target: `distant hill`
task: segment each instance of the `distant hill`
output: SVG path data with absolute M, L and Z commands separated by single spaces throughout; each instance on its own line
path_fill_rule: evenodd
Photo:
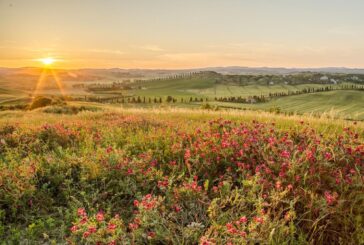
M 256 67 L 227 66 L 229 67 L 210 67 L 191 69 L 125 69 L 121 68 L 99 69 L 88 68 L 84 69 L 58 69 L 57 72 L 63 81 L 71 80 L 73 81 L 78 80 L 83 81 L 87 80 L 114 79 L 138 79 L 169 76 L 179 74 L 202 71 L 214 71 L 223 74 L 241 75 L 246 74 L 252 75 L 259 74 L 289 74 L 305 72 L 335 73 L 354 74 L 364 74 L 364 69 L 355 68 L 335 67 L 311 68 L 304 68 Z M 41 68 L 33 67 L 25 67 L 23 68 L 0 68 L 0 76 L 38 76 L 41 71 Z
M 229 67 L 210 67 L 201 69 L 199 70 L 204 70 L 215 71 L 224 74 L 253 74 L 251 75 L 258 74 L 288 74 L 304 72 L 311 72 L 330 73 L 334 73 L 357 74 L 364 74 L 364 69 L 353 68 L 337 67 L 312 68 L 282 68 L 260 67 L 246 67 L 233 66 Z

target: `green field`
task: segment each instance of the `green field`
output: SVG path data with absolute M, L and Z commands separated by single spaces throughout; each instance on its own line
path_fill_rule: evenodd
M 251 104 L 245 103 L 217 102 L 215 98 L 241 97 L 246 98 L 253 96 L 267 96 L 271 93 L 285 93 L 299 91 L 310 88 L 318 89 L 327 87 L 338 88 L 343 85 L 350 86 L 356 83 L 350 81 L 350 75 L 341 77 L 341 84 L 321 84 L 317 79 L 321 74 L 297 74 L 291 76 L 296 80 L 290 80 L 285 76 L 226 76 L 216 73 L 208 72 L 165 79 L 143 80 L 126 83 L 132 89 L 121 89 L 90 91 L 86 89 L 73 87 L 80 81 L 63 81 L 64 94 L 72 98 L 83 99 L 87 97 L 104 99 L 125 97 L 125 102 L 128 98 L 139 97 L 147 102 L 151 99 L 162 98 L 163 103 L 124 103 L 121 107 L 130 108 L 153 108 L 157 107 L 198 108 L 205 104 L 207 99 L 210 105 L 217 106 L 221 109 L 227 108 L 278 111 L 286 113 L 308 114 L 316 116 L 328 116 L 332 117 L 359 120 L 364 120 L 364 98 L 362 90 L 344 90 L 325 92 L 321 92 L 273 98 L 267 102 Z M 2 87 L 0 91 L 0 105 L 6 106 L 26 104 L 31 102 L 30 94 L 57 97 L 61 96 L 60 90 L 50 83 L 43 84 L 44 87 L 36 91 L 31 91 L 37 82 L 28 77 L 24 77 L 24 80 L 12 80 L 2 79 L 0 83 Z M 96 81 L 85 81 L 84 85 L 95 83 L 103 85 L 112 84 L 101 80 Z M 166 103 L 167 96 L 171 96 L 176 99 L 176 103 Z M 120 101 L 107 101 L 103 103 L 115 103 L 115 106 L 120 106 Z M 202 97 L 205 102 L 199 102 Z M 194 102 L 189 102 L 192 97 Z M 195 97 L 199 101 L 195 103 Z
M 296 91 L 308 88 L 320 88 L 328 86 L 327 84 L 323 84 L 307 83 L 291 85 L 281 84 L 265 85 L 261 84 L 249 85 L 227 84 L 217 83 L 217 78 L 211 75 L 210 76 L 206 76 L 187 78 L 156 81 L 146 82 L 141 84 L 142 89 L 133 90 L 128 93 L 140 96 L 167 96 L 169 95 L 178 97 L 191 96 L 207 97 L 208 98 L 231 96 L 239 96 L 246 97 L 256 95 L 267 95 L 270 93 L 281 92 Z
M 290 96 L 274 99 L 266 103 L 254 104 L 225 103 L 213 102 L 210 104 L 224 106 L 235 108 L 260 109 L 262 110 L 279 109 L 284 112 L 290 112 L 300 114 L 323 115 L 333 117 L 339 117 L 349 119 L 364 120 L 364 91 L 331 91 L 327 92 Z

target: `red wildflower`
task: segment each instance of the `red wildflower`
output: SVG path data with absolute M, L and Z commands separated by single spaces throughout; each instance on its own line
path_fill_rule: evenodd
M 113 150 L 113 149 L 110 145 L 108 148 L 107 146 L 106 153 L 108 154 L 112 152 Z
M 74 226 L 72 226 L 70 230 L 72 231 L 70 232 L 75 232 L 79 229 L 78 228 L 75 224 Z
M 103 211 L 102 213 L 101 211 L 97 213 L 96 216 L 96 220 L 100 222 L 102 222 L 104 220 L 104 216 Z
M 191 156 L 190 148 L 189 150 L 188 148 L 185 152 L 184 156 L 185 160 L 189 160 Z
M 258 223 L 262 224 L 264 221 L 265 220 L 261 217 L 255 217 L 254 220 Z
M 135 230 L 139 228 L 139 225 L 135 223 L 129 223 L 129 227 L 131 230 Z
M 328 160 L 330 160 L 332 157 L 331 153 L 327 152 L 325 152 L 324 156 L 325 154 L 325 159 Z
M 281 157 L 285 158 L 289 158 L 290 156 L 290 152 L 289 152 L 285 150 L 281 153 Z
M 88 228 L 88 232 L 93 233 L 95 233 L 97 231 L 96 227 L 91 226 Z
M 176 213 L 177 211 L 177 213 L 181 211 L 182 209 L 180 206 L 176 205 L 174 205 L 174 209 Z
M 246 216 L 241 217 L 239 220 L 241 223 L 247 223 L 248 219 L 247 220 Z
M 88 220 L 88 219 L 85 215 L 80 221 L 79 223 L 81 224 L 85 224 Z
M 335 191 L 332 195 L 329 191 L 325 191 L 325 193 L 324 193 L 326 201 L 328 205 L 333 205 L 337 200 L 337 194 Z
M 117 228 L 117 225 L 112 223 L 109 223 L 107 229 L 112 232 Z
M 155 232 L 151 231 L 150 230 L 147 234 L 148 239 L 154 238 L 156 234 Z
M 83 217 L 87 216 L 87 214 L 84 208 L 78 208 L 77 212 L 78 216 Z

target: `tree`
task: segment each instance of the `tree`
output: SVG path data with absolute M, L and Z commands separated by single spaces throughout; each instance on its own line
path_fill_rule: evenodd
M 167 102 L 169 103 L 173 101 L 173 97 L 171 96 L 167 96 L 166 102 Z

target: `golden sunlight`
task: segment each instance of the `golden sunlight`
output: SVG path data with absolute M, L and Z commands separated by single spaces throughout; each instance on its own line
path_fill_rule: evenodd
M 52 64 L 56 61 L 54 58 L 50 57 L 45 57 L 47 58 L 42 58 L 38 60 L 41 62 L 46 66 L 48 66 Z

